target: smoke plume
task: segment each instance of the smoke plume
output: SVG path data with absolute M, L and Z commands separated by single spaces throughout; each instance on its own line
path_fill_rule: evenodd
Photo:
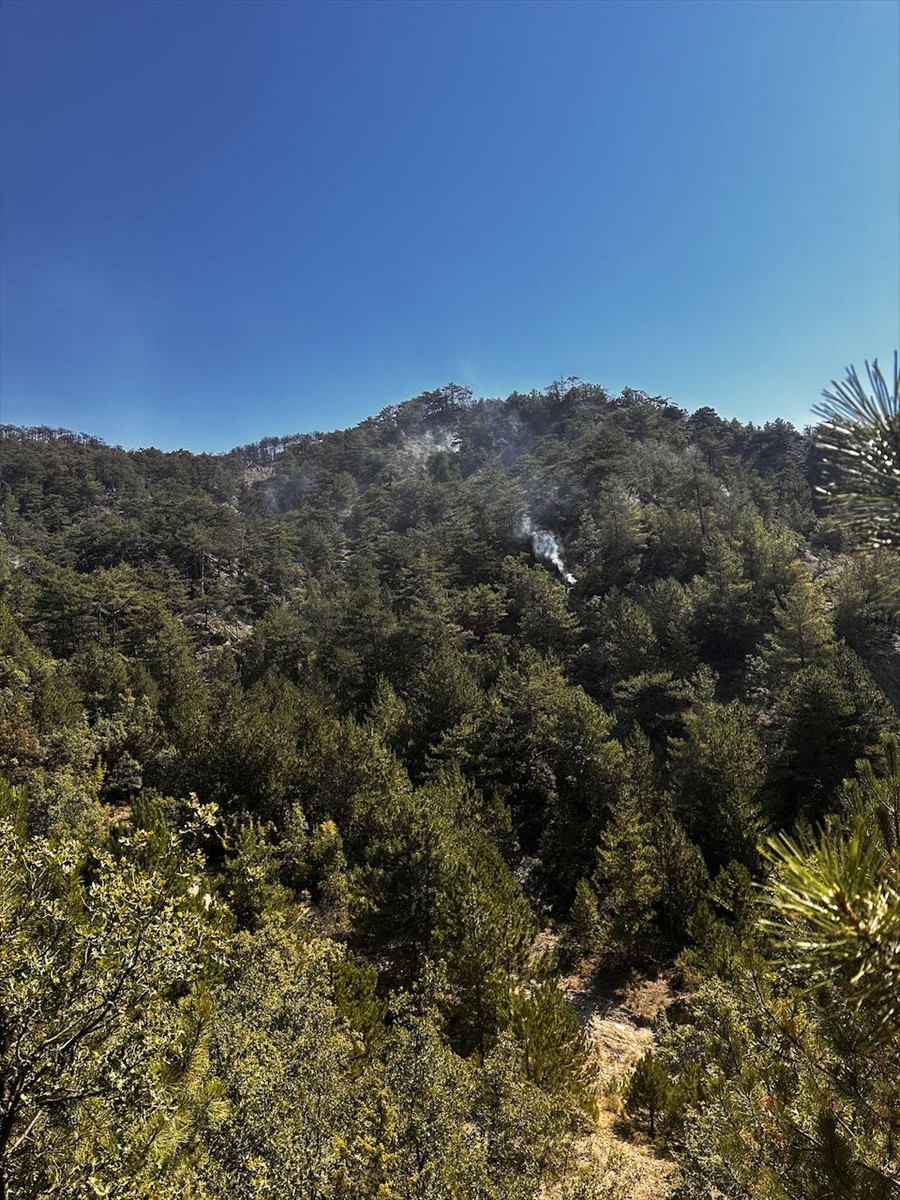
M 522 519 L 521 526 L 522 534 L 530 538 L 534 554 L 545 561 L 550 562 L 557 569 L 563 580 L 568 585 L 573 585 L 576 581 L 575 577 L 567 571 L 566 567 L 561 555 L 560 547 L 556 539 L 549 531 L 536 527 L 527 515 Z

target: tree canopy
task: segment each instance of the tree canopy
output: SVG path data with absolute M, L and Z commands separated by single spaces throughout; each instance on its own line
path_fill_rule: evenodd
M 620 1123 L 679 1159 L 685 1197 L 887 1196 L 896 1184 L 898 728 L 897 395 L 873 364 L 869 396 L 854 373 L 829 395 L 821 428 L 801 434 L 782 421 L 755 428 L 627 389 L 617 397 L 577 379 L 491 401 L 449 384 L 338 433 L 269 438 L 220 456 L 123 450 L 65 430 L 0 428 L 0 1197 L 358 1197 L 389 1200 L 622 1195 L 624 1172 L 572 1167 L 598 1106 L 596 1067 L 569 996 L 572 970 L 601 989 L 675 970 L 688 994 L 682 1023 L 657 1030 L 621 1100 Z

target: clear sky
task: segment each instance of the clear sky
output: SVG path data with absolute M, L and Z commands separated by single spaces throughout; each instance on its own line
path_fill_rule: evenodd
M 758 423 L 780 415 L 803 427 L 820 391 L 849 364 L 877 356 L 887 365 L 900 337 L 900 5 L 893 0 L 794 2 L 469 3 L 307 2 L 6 0 L 0 5 L 2 205 L 0 404 L 4 422 L 66 425 L 122 444 L 219 450 L 271 434 L 346 426 L 419 392 L 454 380 L 490 397 L 576 375 L 616 391 L 627 385 Z

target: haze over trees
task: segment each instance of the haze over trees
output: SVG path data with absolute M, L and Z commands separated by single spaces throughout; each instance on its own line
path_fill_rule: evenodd
M 900 565 L 896 554 L 898 383 L 892 389 L 874 367 L 870 399 L 854 374 L 835 391 L 819 436 L 776 421 L 761 428 L 572 379 L 503 400 L 479 400 L 451 383 L 337 433 L 271 438 L 221 456 L 122 450 L 67 431 L 2 427 L 0 441 L 0 1056 L 0 1197 L 93 1197 L 534 1198 L 547 1186 L 572 1199 L 622 1196 L 608 1170 L 576 1178 L 575 1148 L 597 1111 L 584 1034 L 560 983 L 574 969 L 614 982 L 676 963 L 689 1001 L 637 1065 L 623 1100 L 623 1119 L 678 1159 L 682 1197 L 889 1197 L 898 1189 L 900 862 Z

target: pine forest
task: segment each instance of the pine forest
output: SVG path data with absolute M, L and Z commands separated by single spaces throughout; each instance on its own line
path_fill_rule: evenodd
M 895 363 L 832 384 L 805 432 L 779 420 L 757 427 L 628 389 L 617 395 L 574 378 L 500 401 L 450 383 L 338 432 L 271 437 L 221 455 L 122 449 L 65 429 L 2 426 L 0 446 L 0 1200 L 891 1200 L 900 1190 L 900 387 Z

